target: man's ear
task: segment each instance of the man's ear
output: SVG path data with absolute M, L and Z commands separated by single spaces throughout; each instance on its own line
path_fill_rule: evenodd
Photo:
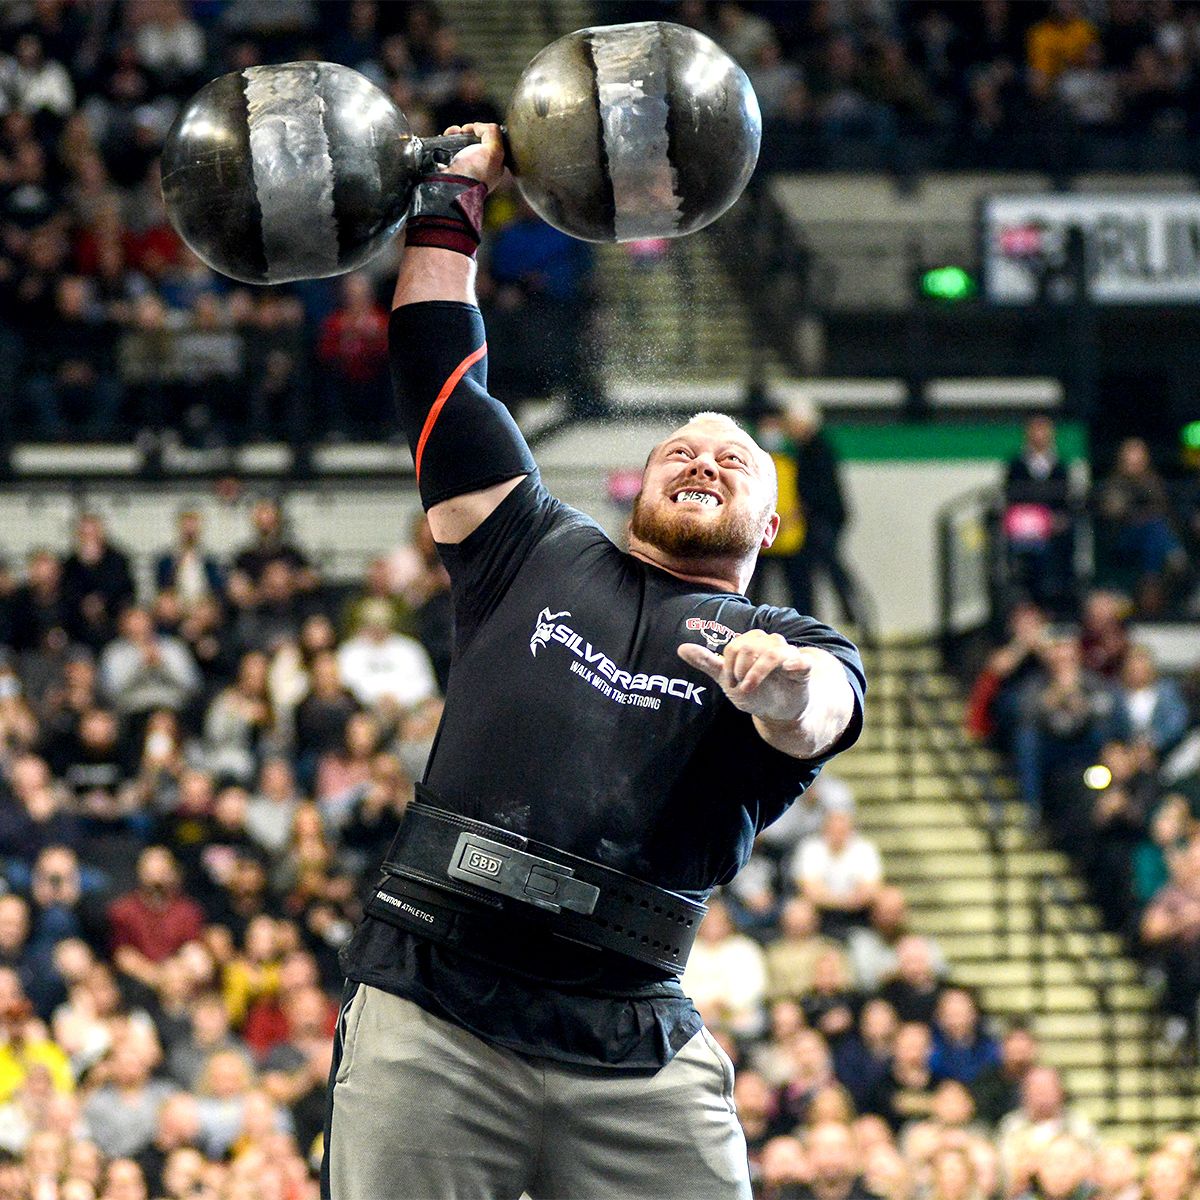
M 778 513 L 772 513 L 767 522 L 764 531 L 760 549 L 765 549 L 770 547 L 774 541 L 778 533 L 780 525 L 780 517 Z

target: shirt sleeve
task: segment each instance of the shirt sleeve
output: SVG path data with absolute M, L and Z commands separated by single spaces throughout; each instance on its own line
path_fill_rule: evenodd
M 812 618 L 799 614 L 795 610 L 762 606 L 757 611 L 753 622 L 754 626 L 783 636 L 791 645 L 823 649 L 840 661 L 854 695 L 854 712 L 846 729 L 839 740 L 819 757 L 808 761 L 810 766 L 818 767 L 833 757 L 854 745 L 860 737 L 863 727 L 866 684 L 865 673 L 860 655 L 853 643 L 830 627 Z
M 535 549 L 550 538 L 570 539 L 573 547 L 599 542 L 611 550 L 612 543 L 594 521 L 551 496 L 535 471 L 520 483 L 477 528 L 461 542 L 437 547 L 450 576 L 455 616 L 456 643 L 461 649 L 498 605 Z
M 481 314 L 476 306 L 454 302 L 435 301 L 398 306 L 390 318 L 389 345 L 393 380 L 401 421 L 413 455 L 421 501 L 426 509 L 456 496 L 482 489 L 535 470 L 532 454 L 509 411 L 487 391 L 487 346 Z

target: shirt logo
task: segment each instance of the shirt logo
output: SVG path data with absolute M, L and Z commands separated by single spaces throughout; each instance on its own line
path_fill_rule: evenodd
M 710 652 L 716 653 L 726 644 L 738 635 L 734 630 L 718 622 L 701 618 L 694 617 L 686 619 L 685 626 L 689 631 L 700 632 Z
M 546 606 L 538 615 L 530 641 L 531 654 L 536 657 L 540 648 L 555 644 L 561 645 L 575 657 L 569 669 L 614 702 L 644 708 L 658 709 L 662 702 L 659 696 L 669 696 L 703 705 L 703 695 L 708 688 L 683 678 L 625 671 L 572 627 L 559 619 L 572 616 L 569 610 L 553 612 Z
M 536 657 L 539 648 L 548 644 L 554 632 L 555 623 L 559 618 L 572 616 L 569 610 L 553 613 L 547 607 L 542 609 L 535 621 L 535 629 L 530 642 L 531 653 Z

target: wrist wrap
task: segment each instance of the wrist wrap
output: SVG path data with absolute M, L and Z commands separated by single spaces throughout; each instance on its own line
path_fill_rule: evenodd
M 415 187 L 410 202 L 406 228 L 406 245 L 442 248 L 474 258 L 480 242 L 484 201 L 488 189 L 481 181 L 461 175 L 435 173 L 422 178 Z

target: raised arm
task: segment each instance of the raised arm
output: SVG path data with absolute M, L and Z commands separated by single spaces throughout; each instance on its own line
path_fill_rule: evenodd
M 475 248 L 483 197 L 503 176 L 503 146 L 497 125 L 482 125 L 461 130 L 480 134 L 483 141 L 456 154 L 444 179 L 419 184 L 408 224 L 405 249 L 394 296 L 390 332 L 392 370 L 401 418 L 414 458 L 420 492 L 436 542 L 457 544 L 468 536 L 535 467 L 531 452 L 507 409 L 488 394 L 486 384 L 487 344 L 475 294 Z

